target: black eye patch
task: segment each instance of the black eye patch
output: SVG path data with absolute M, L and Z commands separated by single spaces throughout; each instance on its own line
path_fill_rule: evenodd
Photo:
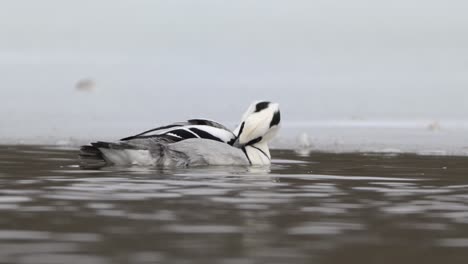
M 260 102 L 256 104 L 256 107 L 255 112 L 259 112 L 263 110 L 264 109 L 265 109 L 269 106 L 270 102 L 264 101 L 266 102 Z
M 270 129 L 273 125 L 274 126 L 279 124 L 281 119 L 280 114 L 280 112 L 279 111 L 275 112 L 275 113 L 270 123 Z
M 200 129 L 194 128 L 190 128 L 189 130 L 193 132 L 199 136 L 200 138 L 209 139 L 221 142 L 224 142 L 221 139 L 207 132 Z

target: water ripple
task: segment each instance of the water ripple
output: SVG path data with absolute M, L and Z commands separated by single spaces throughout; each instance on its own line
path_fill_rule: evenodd
M 170 168 L 166 169 L 133 167 L 127 168 L 111 167 L 100 170 L 80 170 L 76 162 L 76 150 L 47 149 L 25 146 L 4 148 L 0 147 L 1 166 L 0 179 L 0 263 L 242 263 L 334 263 L 353 262 L 366 263 L 366 259 L 392 259 L 399 263 L 413 263 L 417 259 L 427 264 L 442 263 L 433 256 L 442 255 L 445 263 L 457 263 L 458 259 L 467 260 L 468 214 L 468 160 L 462 157 L 425 157 L 406 155 L 308 153 L 302 156 L 288 151 L 274 151 L 275 163 L 269 168 L 253 167 Z

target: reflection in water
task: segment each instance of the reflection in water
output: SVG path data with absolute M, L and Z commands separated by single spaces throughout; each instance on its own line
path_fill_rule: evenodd
M 299 154 L 289 151 L 275 151 L 273 156 L 278 158 L 271 167 L 218 167 L 183 169 L 127 168 L 112 167 L 101 170 L 82 170 L 77 167 L 76 150 L 45 147 L 3 146 L 0 151 L 0 263 L 285 263 L 415 263 L 464 263 L 468 257 L 468 159 L 464 157 L 437 157 L 406 155 L 325 154 L 321 153 Z

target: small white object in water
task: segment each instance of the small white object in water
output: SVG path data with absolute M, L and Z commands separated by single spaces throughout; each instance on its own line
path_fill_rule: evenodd
M 302 133 L 298 135 L 297 140 L 297 147 L 295 151 L 301 156 L 308 156 L 311 151 L 312 146 L 311 141 L 309 136 L 306 132 L 302 132 Z
M 55 142 L 56 147 L 57 146 L 70 146 L 72 145 L 72 141 L 70 139 L 66 140 L 68 139 L 62 139 Z
M 309 136 L 306 132 L 303 132 L 298 136 L 297 140 L 299 149 L 300 148 L 310 148 L 311 144 L 310 145 L 310 140 Z

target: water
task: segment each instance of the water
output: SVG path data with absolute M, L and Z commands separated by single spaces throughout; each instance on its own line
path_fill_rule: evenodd
M 97 171 L 81 170 L 77 165 L 77 149 L 37 146 L 0 146 L 0 263 L 80 263 L 93 264 L 116 263 L 224 263 L 228 264 L 275 263 L 466 263 L 468 256 L 468 158 L 451 156 L 422 156 L 403 154 L 337 154 L 315 153 L 300 155 L 288 150 L 273 150 L 274 164 L 269 168 L 221 167 L 186 169 L 111 168 Z

